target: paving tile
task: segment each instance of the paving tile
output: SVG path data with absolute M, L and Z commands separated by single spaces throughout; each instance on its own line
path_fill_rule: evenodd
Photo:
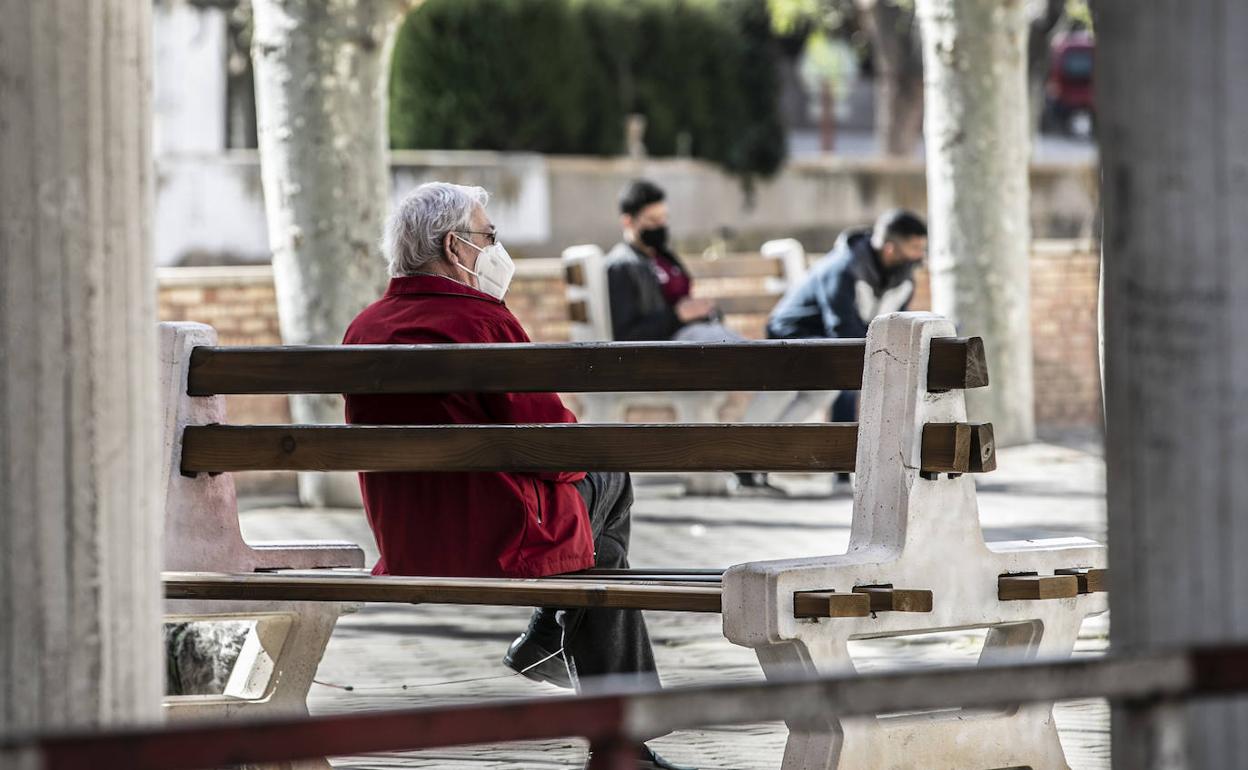
M 527 621 L 527 608 L 369 605 L 341 620 L 320 667 L 309 701 L 313 713 L 351 712 L 472 702 L 485 698 L 533 697 L 562 691 L 512 675 L 500 663 L 505 647 Z M 792 498 L 683 498 L 673 484 L 649 478 L 639 488 L 634 510 L 632 565 L 720 567 L 746 561 L 844 552 L 848 542 L 852 503 L 848 495 L 830 496 L 828 477 L 781 475 L 776 482 L 792 491 Z M 1095 446 L 1037 445 L 1001 450 L 998 471 L 979 479 L 981 519 L 989 540 L 1079 535 L 1105 540 L 1104 466 Z M 763 678 L 752 652 L 724 641 L 718 615 L 646 613 L 663 679 L 668 685 L 755 680 Z M 583 765 L 585 742 L 570 739 L 335 759 L 339 768 L 578 768 Z M 780 767 L 785 737 L 782 723 L 681 731 L 652 744 L 671 759 L 710 770 L 771 770 Z M 307 510 L 266 503 L 241 515 L 249 539 L 331 538 L 355 540 L 376 556 L 363 514 L 353 510 Z M 855 661 L 860 670 L 973 662 L 983 632 L 855 642 Z M 1103 770 L 1109 768 L 1109 714 L 1104 701 L 1088 700 L 1059 704 L 1055 717 L 1073 770 Z M 1103 616 L 1086 622 L 1075 654 L 1083 656 L 1105 653 L 1109 619 Z

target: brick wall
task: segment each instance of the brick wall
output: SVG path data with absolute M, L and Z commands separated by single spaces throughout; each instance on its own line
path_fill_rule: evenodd
M 1037 424 L 1042 431 L 1101 425 L 1100 390 L 1096 343 L 1096 307 L 1099 247 L 1088 241 L 1037 241 L 1031 261 L 1033 335 Z M 223 344 L 276 344 L 280 343 L 271 274 L 266 266 L 207 268 L 162 268 L 158 273 L 161 320 L 194 320 L 216 326 Z M 508 294 L 508 303 L 535 341 L 563 341 L 569 337 L 561 271 L 557 260 L 520 260 L 518 273 Z M 268 396 L 239 396 L 226 399 L 230 421 L 242 423 L 284 422 L 290 420 L 285 398 Z M 921 274 L 913 309 L 930 308 L 930 294 L 926 276 Z M 747 333 L 757 333 L 762 319 L 747 315 L 728 321 Z M 740 411 L 735 399 L 726 413 Z M 649 415 L 651 419 L 666 419 L 665 415 Z

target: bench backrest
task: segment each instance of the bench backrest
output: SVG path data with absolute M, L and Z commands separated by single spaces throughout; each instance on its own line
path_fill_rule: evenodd
M 361 565 L 359 549 L 337 544 L 311 544 L 304 548 L 266 548 L 245 543 L 240 532 L 232 472 L 250 470 L 319 471 L 510 471 L 597 470 L 694 472 L 703 471 L 853 471 L 858 461 L 859 425 L 852 423 L 812 425 L 485 425 L 419 426 L 225 425 L 225 394 L 378 394 L 382 393 L 829 390 L 892 387 L 883 381 L 863 381 L 867 340 L 781 341 L 695 345 L 676 343 L 275 347 L 218 347 L 211 326 L 162 323 L 166 402 L 166 569 L 243 571 Z M 944 423 L 916 427 L 914 466 L 926 473 L 962 473 L 993 469 L 991 425 Z M 910 390 L 919 381 L 931 392 L 985 386 L 987 378 L 983 347 L 978 337 L 932 339 L 921 367 L 895 386 Z
M 369 394 L 472 392 L 534 392 L 841 390 L 861 388 L 865 345 L 863 339 L 695 345 L 668 343 L 278 347 L 248 348 L 195 347 L 188 362 L 187 391 L 190 396 L 254 393 L 314 393 Z M 641 425 L 271 426 L 187 425 L 182 437 L 180 470 L 185 473 L 216 473 L 245 470 L 449 471 L 490 470 L 526 472 L 548 470 L 719 471 L 748 470 L 811 471 L 854 471 L 858 427 L 854 423 L 786 425 Z M 971 472 L 985 469 L 970 454 L 973 442 L 991 445 L 990 426 L 926 425 L 922 438 L 922 467 L 925 472 Z M 934 392 L 986 384 L 982 345 L 977 338 L 934 340 L 924 377 Z

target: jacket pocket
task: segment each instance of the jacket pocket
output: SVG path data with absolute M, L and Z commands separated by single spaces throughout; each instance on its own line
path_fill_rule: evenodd
M 530 477 L 528 480 L 531 485 L 534 497 L 536 518 L 538 525 L 542 524 L 543 520 L 542 499 L 541 495 L 540 482 L 538 479 Z

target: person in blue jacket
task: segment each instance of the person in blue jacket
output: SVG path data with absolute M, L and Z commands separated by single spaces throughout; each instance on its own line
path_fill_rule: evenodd
M 927 255 L 927 226 L 916 213 L 894 208 L 881 215 L 871 228 L 851 229 L 840 235 L 831 251 L 815 263 L 802 281 L 789 289 L 769 315 L 766 330 L 769 339 L 865 338 L 869 322 L 880 315 L 907 309 L 914 292 L 913 270 Z M 759 393 L 751 403 L 744 418 L 746 423 L 801 422 L 836 401 L 832 416 L 834 421 L 856 420 L 857 391 L 845 391 L 838 400 L 836 391 Z M 739 473 L 741 487 L 773 490 L 764 473 Z

